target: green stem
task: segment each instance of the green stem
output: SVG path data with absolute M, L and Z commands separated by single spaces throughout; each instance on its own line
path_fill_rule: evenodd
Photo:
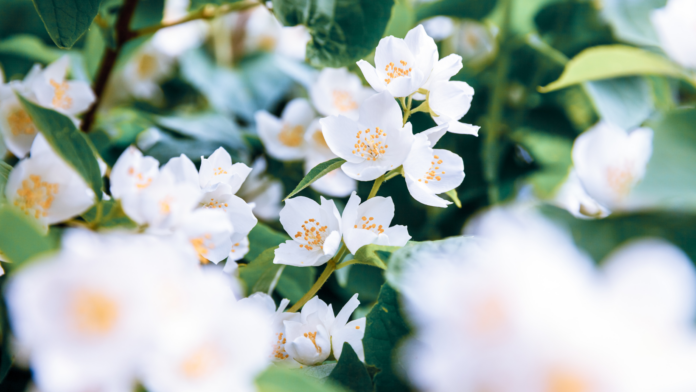
M 337 263 L 332 259 L 328 261 L 328 262 L 324 270 L 320 276 L 314 284 L 306 294 L 296 303 L 287 311 L 290 312 L 296 312 L 301 309 L 303 305 L 316 295 L 319 290 L 324 284 L 335 270 Z
M 377 193 L 382 184 L 385 180 L 386 175 L 381 175 L 383 176 L 378 177 L 373 184 L 372 188 L 369 195 L 368 196 L 367 200 L 368 200 L 374 197 Z

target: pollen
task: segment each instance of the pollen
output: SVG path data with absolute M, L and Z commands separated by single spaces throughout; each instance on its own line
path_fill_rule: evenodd
M 190 240 L 191 245 L 192 245 L 196 252 L 198 257 L 201 264 L 206 264 L 209 262 L 207 258 L 210 249 L 214 249 L 214 243 L 207 243 L 206 245 L 206 240 L 211 240 L 211 234 L 205 234 L 204 236 L 195 238 Z
M 399 63 L 402 67 L 396 66 L 392 61 L 384 68 L 387 73 L 387 77 L 384 81 L 388 84 L 393 80 L 400 77 L 409 76 L 413 68 L 407 68 L 408 63 L 406 61 L 400 60 Z
M 376 127 L 374 133 L 370 134 L 370 130 L 369 128 L 364 131 L 358 131 L 357 136 L 358 140 L 354 146 L 356 149 L 352 154 L 360 154 L 361 157 L 365 157 L 369 161 L 377 161 L 380 157 L 386 153 L 388 146 L 385 144 L 387 136 L 386 132 L 378 127 Z
M 29 115 L 22 107 L 17 107 L 11 110 L 7 118 L 7 122 L 9 126 L 11 132 L 14 136 L 27 135 L 35 135 L 37 131 Z
M 222 211 L 226 211 L 226 207 L 228 207 L 228 204 L 214 199 L 215 198 L 211 198 L 209 202 L 201 204 L 206 208 L 215 209 L 217 208 L 222 209 L 224 210 Z
M 132 166 L 128 171 L 128 175 L 133 176 L 135 176 L 136 181 L 135 184 L 137 189 L 142 189 L 146 188 L 151 185 L 152 181 L 153 181 L 152 177 L 145 178 L 142 173 L 136 173 L 135 169 Z
M 284 124 L 278 136 L 279 141 L 284 145 L 290 147 L 297 147 L 301 145 L 303 141 L 304 132 L 304 128 L 300 125 L 292 126 L 288 124 Z
M 163 215 L 167 215 L 171 213 L 171 204 L 174 200 L 174 198 L 170 196 L 168 196 L 163 199 L 159 201 L 159 209 L 161 214 Z
M 39 175 L 30 175 L 28 179 L 23 180 L 21 188 L 17 190 L 17 194 L 18 198 L 14 200 L 14 205 L 19 208 L 26 214 L 32 216 L 37 219 L 47 216 L 47 211 L 52 205 L 59 190 L 59 185 L 56 183 L 50 183 L 43 181 Z
M 322 352 L 322 348 L 316 344 L 316 338 L 317 332 L 307 332 L 309 333 L 304 333 L 304 337 L 308 338 L 314 345 L 317 352 L 317 353 L 321 354 Z
M 272 357 L 280 360 L 287 359 L 289 356 L 285 350 L 285 346 L 287 339 L 283 337 L 283 333 L 276 333 L 277 341 L 273 346 Z
M 359 219 L 363 222 L 360 228 L 360 229 L 373 231 L 377 234 L 380 234 L 384 232 L 383 225 L 379 225 L 379 227 L 376 223 L 372 223 L 373 219 L 375 218 L 371 217 L 364 216 Z M 354 228 L 358 228 L 358 225 L 355 225 Z
M 335 90 L 332 92 L 333 104 L 340 112 L 347 112 L 355 110 L 358 108 L 358 104 L 353 100 L 351 94 L 345 91 L 339 90 Z
M 426 184 L 430 181 L 441 181 L 442 177 L 438 175 L 436 171 L 439 169 L 439 165 L 444 162 L 436 155 L 432 156 L 435 160 L 431 162 L 431 167 L 427 170 L 422 179 L 418 179 L 419 182 L 425 182 Z M 441 174 L 445 174 L 444 170 Z
M 320 248 L 323 246 L 325 238 L 323 237 L 327 234 L 328 226 L 322 226 L 318 220 L 311 218 L 313 219 L 306 220 L 302 226 L 302 230 L 297 232 L 294 236 L 295 239 L 301 242 L 306 242 L 305 244 L 301 243 L 300 246 L 308 250 L 313 250 L 315 246 Z M 311 226 L 313 222 L 314 226 Z
M 106 335 L 116 326 L 119 316 L 119 308 L 117 303 L 105 293 L 92 289 L 78 289 L 73 295 L 70 308 L 73 324 L 77 331 L 86 335 Z
M 216 176 L 226 174 L 228 174 L 229 173 L 222 168 L 223 167 L 219 167 L 216 169 L 214 169 L 214 175 Z
M 49 83 L 53 86 L 55 90 L 53 99 L 52 100 L 52 104 L 55 108 L 68 109 L 71 107 L 73 102 L 71 96 L 70 98 L 67 94 L 69 88 L 68 84 L 64 80 L 61 84 L 57 82 L 52 78 Z

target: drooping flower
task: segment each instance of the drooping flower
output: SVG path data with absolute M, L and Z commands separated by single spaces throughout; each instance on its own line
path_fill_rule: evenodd
M 87 110 L 95 100 L 95 96 L 89 85 L 85 82 L 81 81 L 67 81 L 66 79 L 68 68 L 70 65 L 70 58 L 66 55 L 47 66 L 36 78 L 31 87 L 38 104 L 47 108 L 55 110 L 68 116 L 75 116 Z
M 464 181 L 464 166 L 462 158 L 449 150 L 439 149 L 433 149 L 434 145 L 447 130 L 448 124 L 444 124 L 416 135 L 413 147 L 403 166 L 406 183 L 411 196 L 418 201 L 427 205 L 443 208 L 452 203 L 436 196 L 458 187 Z
M 463 123 L 458 121 L 468 112 L 474 94 L 474 90 L 467 83 L 458 81 L 438 81 L 429 86 L 428 103 L 433 120 L 438 124 L 449 124 L 448 131 L 459 134 L 467 134 L 478 136 L 478 131 L 481 127 Z
M 696 69 L 696 43 L 692 38 L 691 32 L 696 24 L 696 2 L 689 0 L 669 0 L 664 8 L 657 9 L 652 11 L 651 18 L 662 47 L 667 54 L 673 59 L 685 67 L 689 68 Z
M 329 148 L 324 138 L 319 120 L 315 120 L 308 128 L 305 137 L 307 155 L 305 159 L 305 172 L 306 174 L 317 165 L 337 157 Z M 314 182 L 310 185 L 313 189 L 323 194 L 333 197 L 344 197 L 348 195 L 356 189 L 357 185 L 356 181 L 348 176 L 339 169 L 335 169 Z
M 602 207 L 599 203 L 587 194 L 574 168 L 569 174 L 567 179 L 558 191 L 552 203 L 565 209 L 574 216 L 581 219 L 596 218 L 601 218 L 606 216 L 610 213 L 606 208 Z
M 239 191 L 239 196 L 248 201 L 252 207 L 253 214 L 264 220 L 273 220 L 277 219 L 282 208 L 281 202 L 283 198 L 283 187 L 280 181 L 272 179 L 266 172 L 267 165 L 266 160 L 262 157 L 258 157 L 252 164 L 252 170 L 250 174 Z
M 396 168 L 405 162 L 414 140 L 411 123 L 402 124 L 402 113 L 400 107 L 388 92 L 382 92 L 367 99 L 361 107 L 359 119 L 355 121 L 343 116 L 333 116 L 320 120 L 325 141 L 333 153 L 347 161 L 340 168 L 350 177 L 360 181 L 372 181 L 388 171 Z
M 200 261 L 204 264 L 209 261 L 217 264 L 228 256 L 233 246 L 232 239 L 234 231 L 233 226 L 225 212 L 218 209 L 198 209 L 185 216 L 180 225 L 175 228 L 176 233 L 180 235 L 192 245 L 198 255 Z
M 403 246 L 411 239 L 406 226 L 400 225 L 389 227 L 394 216 L 395 208 L 391 197 L 374 197 L 361 204 L 361 199 L 353 192 L 344 210 L 342 217 L 342 223 L 343 239 L 347 247 L 352 254 L 356 253 L 360 247 L 370 244 L 397 246 Z
M 341 240 L 341 217 L 333 201 L 321 198 L 321 205 L 306 197 L 297 197 L 287 200 L 285 206 L 280 213 L 280 221 L 286 231 L 292 239 L 280 245 L 275 251 L 274 263 L 298 266 L 318 266 L 324 264 L 335 255 L 338 250 Z
M 42 135 L 37 135 L 32 145 L 30 157 L 24 159 L 17 164 L 10 173 L 5 189 L 5 194 L 8 202 L 45 225 L 49 225 L 62 222 L 81 214 L 94 204 L 94 193 L 81 176 L 55 153 Z
M 255 114 L 258 133 L 269 155 L 279 160 L 286 161 L 298 160 L 303 158 L 305 154 L 305 149 L 304 136 L 307 129 L 314 119 L 315 115 L 313 110 L 307 100 L 300 98 L 296 98 L 288 103 L 284 109 L 280 119 L 265 111 L 260 111 Z
M 356 293 L 344 306 L 338 315 L 334 316 L 332 306 L 327 304 L 316 297 L 307 302 L 301 310 L 300 319 L 284 321 L 287 339 L 285 349 L 291 358 L 304 365 L 316 365 L 327 359 L 332 352 L 336 360 L 340 359 L 343 346 L 345 342 L 350 344 L 361 361 L 364 361 L 364 352 L 362 341 L 365 331 L 366 318 L 362 318 L 349 322 L 351 315 L 360 304 Z
M 38 131 L 32 120 L 20 102 L 15 94 L 19 93 L 28 99 L 34 100 L 33 92 L 31 90 L 31 86 L 33 82 L 40 73 L 40 66 L 35 65 L 27 75 L 23 81 L 11 81 L 5 85 L 2 72 L 0 70 L 0 131 L 8 150 L 18 158 L 23 158 L 28 154 Z
M 414 93 L 426 83 L 438 59 L 438 49 L 433 39 L 427 35 L 422 25 L 418 25 L 407 33 L 403 40 L 392 36 L 382 38 L 376 49 L 375 56 L 375 67 L 363 60 L 358 61 L 358 65 L 369 84 L 378 92 L 389 91 L 393 97 L 405 97 Z
M 632 189 L 644 176 L 647 165 L 652 153 L 652 140 L 653 130 L 646 128 L 638 128 L 629 133 L 618 127 L 608 122 L 601 122 L 576 138 L 572 152 L 573 163 L 578 176 L 587 193 L 604 207 L 610 210 L 630 208 L 627 201 Z
M 351 73 L 345 68 L 336 69 L 332 68 L 324 68 L 320 73 L 316 81 L 311 87 L 309 92 L 313 105 L 320 114 L 324 116 L 334 116 L 343 115 L 357 121 L 358 114 L 358 110 L 363 101 L 375 93 L 372 89 L 363 86 L 359 77 Z

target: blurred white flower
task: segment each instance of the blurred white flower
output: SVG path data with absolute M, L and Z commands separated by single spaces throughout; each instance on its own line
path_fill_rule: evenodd
M 448 129 L 449 124 L 443 124 L 420 133 L 415 136 L 415 141 L 408 157 L 403 165 L 403 169 L 407 187 L 412 197 L 421 203 L 431 206 L 444 208 L 452 203 L 437 196 L 437 195 L 457 188 L 465 179 L 463 158 L 448 150 L 440 149 L 433 149 L 434 145 Z
M 132 193 L 137 193 L 150 186 L 155 178 L 159 173 L 159 162 L 154 158 L 147 156 L 143 156 L 142 152 L 133 146 L 129 146 L 122 154 L 113 166 L 110 177 L 110 191 L 112 196 L 116 199 L 120 199 L 126 195 Z
M 200 187 L 206 192 L 210 192 L 216 189 L 219 184 L 226 184 L 230 186 L 230 190 L 234 195 L 239 190 L 242 184 L 251 171 L 251 168 L 240 162 L 232 164 L 232 160 L 230 155 L 224 148 L 220 147 L 207 159 L 202 156 L 199 174 Z
M 291 358 L 304 365 L 314 365 L 319 364 L 329 357 L 332 351 L 335 358 L 339 359 L 345 342 L 350 344 L 361 361 L 364 361 L 364 352 L 362 342 L 364 336 L 366 319 L 362 318 L 349 322 L 350 317 L 360 303 L 357 298 L 357 293 L 344 306 L 338 315 L 334 316 L 332 306 L 327 304 L 316 297 L 307 302 L 301 310 L 300 319 L 284 321 L 287 338 L 285 349 Z
M 468 65 L 477 66 L 485 62 L 495 55 L 497 48 L 497 43 L 494 32 L 489 27 L 482 23 L 472 20 L 462 20 L 459 24 L 453 36 L 454 45 L 458 54 L 462 56 L 462 61 Z
M 305 155 L 305 149 L 304 136 L 307 129 L 314 119 L 315 115 L 314 111 L 308 101 L 299 97 L 289 102 L 284 109 L 280 119 L 265 111 L 260 111 L 255 114 L 258 134 L 262 141 L 269 155 L 281 161 L 289 161 L 302 159 Z
M 371 88 L 363 86 L 360 78 L 356 75 L 351 73 L 345 68 L 336 69 L 332 68 L 325 68 L 320 72 L 316 81 L 311 87 L 309 91 L 312 103 L 318 112 L 324 116 L 334 116 L 343 115 L 357 121 L 358 115 L 358 110 L 365 99 L 374 94 L 374 92 Z
M 208 24 L 202 20 L 194 20 L 182 24 L 158 30 L 154 35 L 152 41 L 153 47 L 158 51 L 171 57 L 178 57 L 188 50 L 200 46 L 205 40 L 208 30 Z M 187 17 L 190 4 L 190 0 L 166 0 L 163 12 L 163 22 L 168 23 L 177 22 Z
M 277 219 L 282 208 L 281 201 L 283 198 L 283 187 L 280 181 L 272 179 L 266 173 L 267 163 L 263 157 L 258 157 L 252 164 L 252 171 L 244 183 L 239 192 L 240 197 L 248 201 L 251 206 L 253 212 L 257 217 L 268 221 Z
M 159 84 L 172 73 L 174 64 L 173 57 L 161 51 L 155 46 L 153 42 L 148 42 L 140 47 L 134 55 L 128 61 L 119 77 L 122 82 L 118 86 L 113 88 L 127 90 L 134 98 L 145 100 L 151 100 L 158 102 L 162 100 L 163 94 Z
M 317 119 L 309 126 L 305 135 L 306 150 L 305 167 L 305 174 L 309 173 L 310 170 L 317 165 L 337 157 L 329 148 L 324 137 L 319 120 Z M 323 194 L 333 197 L 344 197 L 348 195 L 357 188 L 357 182 L 343 173 L 341 169 L 335 169 L 314 182 L 310 185 L 313 189 Z
M 31 87 L 38 104 L 47 108 L 52 109 L 69 116 L 73 117 L 87 110 L 95 100 L 95 96 L 88 83 L 81 81 L 66 81 L 67 72 L 70 65 L 70 58 L 66 55 L 47 66 L 36 78 L 33 82 Z
M 236 263 L 231 263 L 241 259 L 249 252 L 250 244 L 248 237 L 246 235 L 234 234 L 231 238 L 232 246 L 230 251 L 227 257 L 228 262 L 225 266 L 225 272 L 229 273 L 236 268 Z
M 95 194 L 81 176 L 55 153 L 42 135 L 37 135 L 32 145 L 30 157 L 24 159 L 15 166 L 9 175 L 5 189 L 5 194 L 9 203 L 19 208 L 26 214 L 36 219 L 44 225 L 49 225 L 65 221 L 81 214 L 89 209 L 94 203 Z
M 280 245 L 275 251 L 274 263 L 298 266 L 318 266 L 324 264 L 335 255 L 339 248 L 341 240 L 341 217 L 333 201 L 321 198 L 321 205 L 306 197 L 295 197 L 286 201 L 285 206 L 280 212 L 280 221 L 283 227 L 292 239 Z
M 386 198 L 377 196 L 362 203 L 360 197 L 353 191 L 344 210 L 342 217 L 342 229 L 344 242 L 351 253 L 355 254 L 362 246 L 370 244 L 397 246 L 403 246 L 411 239 L 406 226 L 399 225 L 390 227 L 395 211 L 394 204 L 390 196 Z
M 609 211 L 588 195 L 579 178 L 575 170 L 571 169 L 567 179 L 558 191 L 552 202 L 556 205 L 565 209 L 577 218 L 585 219 L 592 218 L 601 218 L 608 215 Z
M 340 168 L 350 177 L 360 181 L 372 181 L 388 171 L 396 168 L 405 162 L 414 140 L 411 123 L 402 124 L 402 112 L 397 103 L 389 93 L 385 91 L 368 98 L 361 107 L 359 119 L 355 121 L 343 116 L 332 116 L 320 120 L 324 137 L 326 142 L 333 153 L 347 161 Z
M 696 69 L 696 41 L 692 39 L 693 35 L 694 26 L 696 26 L 696 1 L 690 0 L 669 0 L 665 7 L 652 11 L 651 19 L 656 31 L 662 47 L 667 54 L 675 61 L 688 68 Z
M 405 39 L 401 39 L 390 36 L 381 39 L 376 49 L 375 56 L 375 67 L 363 60 L 356 62 L 369 84 L 378 92 L 389 91 L 393 97 L 405 97 L 414 93 L 425 84 L 438 60 L 438 49 L 433 39 L 428 36 L 422 25 L 418 25 L 407 33 Z
M 200 261 L 204 264 L 210 261 L 216 264 L 228 257 L 233 246 L 231 238 L 234 232 L 233 226 L 225 212 L 218 209 L 198 209 L 187 215 L 176 229 L 177 234 L 181 234 L 193 247 L 197 253 Z
M 428 36 L 432 37 L 436 41 L 440 41 L 445 39 L 451 36 L 454 30 L 454 24 L 451 18 L 444 16 L 438 16 L 436 17 L 429 18 L 421 22 Z
M 576 138 L 572 152 L 573 163 L 578 176 L 588 195 L 597 201 L 602 206 L 610 210 L 617 210 L 630 208 L 627 199 L 632 189 L 643 177 L 652 152 L 652 142 L 653 130 L 646 128 L 638 128 L 629 133 L 618 127 L 608 122 L 600 122 Z
M 38 130 L 20 102 L 15 94 L 19 93 L 26 98 L 35 102 L 35 98 L 31 88 L 32 83 L 41 72 L 40 65 L 35 65 L 27 75 L 23 81 L 10 81 L 5 85 L 2 72 L 0 70 L 0 131 L 8 150 L 18 158 L 23 158 L 28 154 Z
M 244 40 L 244 50 L 248 53 L 252 53 L 257 51 L 276 52 L 291 58 L 301 60 L 305 59 L 306 46 L 310 39 L 310 35 L 305 26 L 283 27 L 271 12 L 265 6 L 259 6 L 254 8 L 247 14 L 248 18 L 246 22 Z M 233 22 L 240 23 L 239 18 L 235 18 Z

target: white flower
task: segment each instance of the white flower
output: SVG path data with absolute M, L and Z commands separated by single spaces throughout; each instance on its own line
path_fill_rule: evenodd
M 344 210 L 342 217 L 343 240 L 350 251 L 353 255 L 364 245 L 373 244 L 395 246 L 404 246 L 411 237 L 408 233 L 407 227 L 400 225 L 389 227 L 394 216 L 395 208 L 391 197 L 374 197 L 361 204 L 361 199 L 353 192 Z
M 341 240 L 341 217 L 333 201 L 321 198 L 321 205 L 312 200 L 305 197 L 296 197 L 286 201 L 285 206 L 280 213 L 280 221 L 283 227 L 292 239 L 280 245 L 275 251 L 274 263 L 298 266 L 318 266 L 324 264 L 335 255 L 338 250 Z
M 311 87 L 309 92 L 313 105 L 320 114 L 324 116 L 332 116 L 343 115 L 357 121 L 359 107 L 365 99 L 374 94 L 372 89 L 363 86 L 359 77 L 351 73 L 345 68 L 336 69 L 332 68 L 324 68 L 320 73 L 317 80 Z
M 382 92 L 367 99 L 361 107 L 359 119 L 355 121 L 343 116 L 333 116 L 320 120 L 324 137 L 326 142 L 333 153 L 347 161 L 340 168 L 350 177 L 360 181 L 371 181 L 404 163 L 414 141 L 411 124 L 402 125 L 402 112 L 395 100 L 388 92 Z
M 203 190 L 207 192 L 213 191 L 219 184 L 226 184 L 230 186 L 230 190 L 234 195 L 239 190 L 242 184 L 251 171 L 251 168 L 242 163 L 238 163 L 232 164 L 231 156 L 226 150 L 220 147 L 208 158 L 201 157 L 201 162 L 199 174 L 200 178 L 200 185 Z
M 696 43 L 692 38 L 692 34 L 693 28 L 696 24 L 696 3 L 692 0 L 669 0 L 665 7 L 652 11 L 651 19 L 656 31 L 662 47 L 667 54 L 677 62 L 686 67 L 696 69 Z
M 283 198 L 283 187 L 280 181 L 272 179 L 265 173 L 267 165 L 266 160 L 262 157 L 258 157 L 252 164 L 252 170 L 239 192 L 240 196 L 249 202 L 255 215 L 264 220 L 273 220 L 277 219 L 282 208 L 281 201 Z
M 414 93 L 426 83 L 438 59 L 438 50 L 434 40 L 427 35 L 422 25 L 419 25 L 407 33 L 405 39 L 399 39 L 392 36 L 382 38 L 376 49 L 375 58 L 375 67 L 363 60 L 358 61 L 358 65 L 369 84 L 378 92 L 389 91 L 393 97 L 405 97 Z
M 250 244 L 249 240 L 247 236 L 243 236 L 239 234 L 234 234 L 231 238 L 232 246 L 230 251 L 227 257 L 228 262 L 225 266 L 225 272 L 230 272 L 235 269 L 236 263 L 230 263 L 241 259 L 248 253 L 250 248 Z M 235 264 L 235 266 L 231 265 Z
M 2 74 L 0 71 L 0 132 L 4 140 L 8 150 L 18 158 L 22 158 L 28 154 L 38 131 L 32 120 L 20 102 L 15 94 L 19 93 L 28 99 L 34 99 L 31 90 L 31 85 L 33 81 L 40 73 L 40 67 L 37 65 L 32 68 L 23 81 L 14 81 L 4 84 Z
M 265 111 L 260 111 L 255 114 L 258 134 L 262 141 L 269 155 L 279 160 L 286 161 L 298 160 L 303 158 L 305 154 L 304 137 L 307 128 L 312 122 L 315 117 L 314 112 L 307 100 L 300 98 L 296 98 L 288 103 L 284 109 L 280 119 Z
M 110 177 L 111 184 L 110 189 L 111 194 L 114 198 L 119 199 L 128 194 L 136 193 L 150 186 L 152 182 L 159 172 L 159 162 L 155 159 L 148 156 L 144 156 L 137 148 L 130 146 L 124 151 L 115 164 L 112 169 Z
M 467 83 L 459 81 L 438 81 L 429 86 L 428 103 L 433 120 L 438 124 L 449 124 L 448 131 L 459 134 L 467 134 L 478 136 L 478 131 L 481 127 L 458 122 L 469 110 L 474 93 L 474 90 Z
M 287 341 L 285 348 L 290 357 L 301 364 L 310 365 L 319 364 L 328 358 L 332 351 L 335 358 L 339 359 L 345 342 L 350 344 L 361 361 L 364 361 L 364 352 L 362 342 L 364 336 L 366 319 L 362 318 L 349 322 L 350 316 L 360 304 L 356 293 L 346 304 L 336 317 L 331 306 L 316 297 L 307 302 L 302 309 L 300 320 L 292 320 L 284 321 L 286 331 Z
M 610 210 L 625 209 L 629 207 L 627 199 L 632 189 L 643 177 L 652 152 L 652 139 L 653 131 L 646 128 L 638 128 L 629 133 L 614 125 L 606 122 L 601 122 L 577 137 L 572 150 L 573 163 L 578 176 L 589 196 Z
M 440 41 L 445 39 L 452 35 L 454 28 L 454 24 L 451 18 L 444 16 L 436 16 L 422 21 L 422 24 L 428 36 L 432 37 L 436 41 Z
M 463 182 L 465 176 L 463 161 L 461 157 L 450 151 L 442 149 L 433 149 L 432 147 L 446 131 L 449 124 L 444 124 L 416 135 L 413 147 L 403 166 L 404 174 L 408 190 L 413 198 L 424 204 L 436 207 L 445 207 L 452 203 L 437 196 L 437 194 L 441 194 L 456 188 Z
M 48 65 L 40 74 L 32 84 L 32 89 L 35 95 L 37 103 L 47 108 L 52 109 L 69 116 L 74 116 L 87 110 L 95 100 L 95 96 L 89 85 L 85 82 L 81 81 L 67 81 L 65 80 L 70 62 L 70 58 L 66 55 Z
M 249 53 L 257 51 L 275 52 L 299 60 L 304 60 L 307 44 L 311 38 L 305 26 L 283 27 L 273 14 L 266 7 L 258 6 L 251 10 L 248 15 L 244 37 L 244 50 Z M 238 16 L 233 24 L 236 25 L 240 23 Z
M 197 209 L 184 218 L 177 230 L 193 247 L 198 255 L 200 261 L 204 264 L 210 261 L 216 264 L 228 256 L 232 247 L 232 242 L 231 238 L 234 231 L 233 226 L 225 212 L 217 209 Z
M 576 171 L 572 169 L 564 183 L 554 198 L 553 203 L 558 206 L 565 209 L 574 216 L 581 219 L 596 218 L 601 218 L 608 215 L 609 211 L 588 195 L 581 183 Z
M 86 211 L 94 204 L 94 193 L 78 173 L 60 158 L 52 149 L 42 135 L 38 135 L 35 139 L 31 149 L 31 156 L 20 161 L 10 173 L 5 189 L 5 194 L 9 203 L 19 208 L 26 214 L 38 220 L 45 225 L 49 225 L 65 221 Z
M 305 174 L 309 173 L 312 168 L 319 164 L 337 157 L 329 148 L 324 138 L 319 120 L 315 120 L 308 128 L 305 137 L 306 148 L 307 154 L 305 162 Z M 316 191 L 329 196 L 336 197 L 344 197 L 348 195 L 357 188 L 357 184 L 355 180 L 349 177 L 339 169 L 335 169 L 314 182 L 310 186 Z

